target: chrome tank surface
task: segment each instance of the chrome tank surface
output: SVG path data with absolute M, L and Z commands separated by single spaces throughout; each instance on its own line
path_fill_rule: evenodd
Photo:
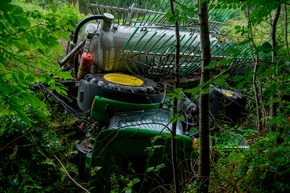
M 86 26 L 85 31 L 88 30 L 93 31 L 97 34 L 93 36 L 89 50 L 95 56 L 95 68 L 93 68 L 92 73 L 99 72 L 127 72 L 129 71 L 138 74 L 148 75 L 152 77 L 157 76 L 169 76 L 173 74 L 175 53 L 175 42 L 176 44 L 175 32 L 173 28 L 157 26 L 142 26 L 138 27 L 134 26 L 120 26 L 112 23 L 113 19 L 113 15 L 107 14 L 108 20 L 104 19 L 100 25 L 90 23 Z M 200 38 L 199 34 L 188 31 L 180 31 L 180 38 L 181 44 L 180 48 L 181 68 L 181 74 L 192 73 L 200 66 L 200 50 L 199 48 Z M 211 38 L 211 41 L 216 41 L 216 38 Z

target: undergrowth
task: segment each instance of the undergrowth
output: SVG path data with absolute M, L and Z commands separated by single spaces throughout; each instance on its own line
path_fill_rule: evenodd
M 79 188 L 70 180 L 62 167 L 55 157 L 58 158 L 72 177 L 77 180 L 78 178 L 78 170 L 75 162 L 77 158 L 77 152 L 74 146 L 78 141 L 81 134 L 74 125 L 76 120 L 70 116 L 66 115 L 58 104 L 49 101 L 48 109 L 52 114 L 46 114 L 39 110 L 31 109 L 27 108 L 26 110 L 32 123 L 31 126 L 28 126 L 16 116 L 9 116 L 1 117 L 0 131 L 0 192 L 79 192 Z

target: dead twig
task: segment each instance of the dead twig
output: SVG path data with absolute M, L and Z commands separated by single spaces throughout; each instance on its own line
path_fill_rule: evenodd
M 68 177 L 80 188 L 86 192 L 88 193 L 90 192 L 78 183 L 71 177 L 69 173 L 66 169 L 64 165 L 62 163 L 57 157 L 57 156 L 54 155 L 54 156 L 61 165 L 63 168 Z

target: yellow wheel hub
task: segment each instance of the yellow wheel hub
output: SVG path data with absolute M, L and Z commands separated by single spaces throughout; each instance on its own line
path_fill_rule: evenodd
M 104 79 L 113 83 L 129 86 L 140 86 L 144 84 L 143 80 L 137 77 L 125 74 L 117 73 L 109 73 L 105 75 L 104 74 Z
M 230 97 L 234 96 L 230 93 L 226 92 L 222 92 L 225 96 Z

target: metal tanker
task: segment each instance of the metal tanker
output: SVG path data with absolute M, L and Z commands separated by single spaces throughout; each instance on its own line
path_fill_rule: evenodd
M 150 26 L 121 26 L 117 24 L 114 24 L 114 16 L 106 12 L 103 16 L 91 16 L 80 23 L 74 35 L 73 40 L 70 44 L 70 50 L 73 54 L 77 53 L 75 47 L 78 47 L 77 51 L 81 50 L 90 53 L 95 57 L 91 69 L 90 73 L 107 72 L 128 72 L 140 75 L 144 75 L 148 78 L 173 77 L 174 73 L 175 44 L 176 44 L 175 32 L 172 27 L 160 26 L 156 25 Z M 200 41 L 199 33 L 195 32 L 189 29 L 180 32 L 180 40 L 181 44 L 180 49 L 180 63 L 181 75 L 188 75 L 197 71 L 200 67 L 201 60 L 199 47 Z M 216 38 L 211 37 L 211 43 L 216 42 L 215 47 L 219 43 Z M 81 26 L 85 26 L 79 39 L 78 37 Z M 82 46 L 77 46 L 78 41 L 83 41 Z M 62 66 L 65 62 L 61 61 Z

